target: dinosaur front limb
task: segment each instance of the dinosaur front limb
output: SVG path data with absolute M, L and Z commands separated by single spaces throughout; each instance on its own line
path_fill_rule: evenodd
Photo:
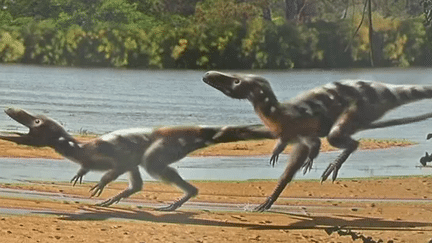
M 286 147 L 288 143 L 288 141 L 286 141 L 281 138 L 279 138 L 273 150 L 273 153 L 269 162 L 272 167 L 274 167 L 278 160 L 279 156 L 283 151 Z
M 337 158 L 334 162 L 330 163 L 329 165 L 323 173 L 321 177 L 321 183 L 324 181 L 332 174 L 332 181 L 335 181 L 337 177 L 339 169 L 340 169 L 342 165 L 355 150 L 357 149 L 359 142 L 351 139 L 351 141 L 346 144 L 351 144 L 351 146 L 343 151 Z
M 321 140 L 317 137 L 311 137 L 313 138 L 308 138 L 304 139 L 305 143 L 309 146 L 309 154 L 307 159 L 305 162 L 302 166 L 303 170 L 303 174 L 305 174 L 311 170 L 313 165 L 313 161 L 318 155 L 320 150 L 321 144 Z
M 331 162 L 324 172 L 321 177 L 321 182 L 325 181 L 332 172 L 332 181 L 336 180 L 338 172 L 342 165 L 353 152 L 358 148 L 359 142 L 351 138 L 351 135 L 355 133 L 360 126 L 358 121 L 362 119 L 358 117 L 358 106 L 352 105 L 339 117 L 337 121 L 333 126 L 327 138 L 329 143 L 333 146 L 344 150 L 339 157 L 332 163 Z
M 89 170 L 82 167 L 81 167 L 75 176 L 71 179 L 70 183 L 74 183 L 72 184 L 74 187 L 79 180 L 80 185 L 81 183 L 82 185 L 82 181 L 85 174 L 86 175 L 89 171 Z
M 166 167 L 159 176 L 163 180 L 170 183 L 174 184 L 185 192 L 185 195 L 181 198 L 175 201 L 170 205 L 165 207 L 158 208 L 157 210 L 160 211 L 173 211 L 180 207 L 191 198 L 197 195 L 198 193 L 198 189 L 194 186 L 186 181 L 182 178 L 181 177 L 176 170 L 170 167 Z

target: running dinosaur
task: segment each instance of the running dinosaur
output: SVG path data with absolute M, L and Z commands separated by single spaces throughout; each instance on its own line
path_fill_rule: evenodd
M 230 74 L 214 71 L 209 71 L 202 77 L 205 83 L 219 90 L 229 97 L 237 99 L 248 99 L 252 104 L 255 111 L 262 121 L 275 135 L 278 139 L 270 160 L 272 166 L 276 163 L 279 155 L 289 143 L 295 143 L 289 162 L 275 189 L 265 202 L 257 207 L 256 211 L 263 211 L 270 208 L 286 186 L 292 179 L 297 171 L 304 167 L 306 171 L 312 167 L 313 160 L 317 157 L 321 145 L 319 137 L 326 137 L 331 145 L 343 150 L 334 162 L 329 165 L 322 175 L 321 181 L 326 180 L 333 172 L 332 181 L 336 179 L 340 168 L 350 155 L 357 149 L 359 142 L 353 139 L 352 135 L 362 130 L 387 127 L 420 121 L 432 117 L 432 112 L 423 115 L 386 121 L 377 122 L 386 112 L 404 104 L 419 100 L 432 98 L 432 86 L 396 85 L 365 81 L 355 81 L 333 82 L 306 92 L 284 103 L 278 101 L 268 81 L 260 76 L 244 74 Z
M 10 108 L 5 110 L 6 114 L 16 121 L 29 128 L 29 133 L 16 133 L 5 135 L 0 135 L 0 139 L 11 141 L 20 144 L 39 147 L 46 146 L 50 147 L 63 156 L 81 165 L 80 169 L 70 182 L 74 185 L 79 181 L 81 183 L 84 176 L 91 170 L 107 171 L 96 185 L 91 188 L 91 197 L 100 195 L 106 185 L 125 173 L 129 172 L 129 187 L 117 195 L 98 204 L 100 206 L 108 206 L 141 190 L 143 183 L 139 170 L 140 165 L 153 177 L 175 185 L 184 191 L 185 195 L 168 206 L 160 208 L 161 211 L 172 211 L 178 208 L 192 197 L 198 195 L 198 189 L 186 181 L 169 165 L 180 160 L 193 151 L 215 144 L 243 140 L 274 138 L 273 134 L 262 125 L 213 127 L 164 127 L 152 130 L 146 129 L 132 129 L 118 130 L 104 135 L 86 143 L 80 143 L 57 122 L 43 115 L 32 115 L 24 110 Z

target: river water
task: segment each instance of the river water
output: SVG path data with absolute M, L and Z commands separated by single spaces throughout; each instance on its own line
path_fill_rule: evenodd
M 203 83 L 201 78 L 206 71 L 176 71 L 104 69 L 63 68 L 25 65 L 0 65 L 0 108 L 17 107 L 49 116 L 62 123 L 69 132 L 90 132 L 101 134 L 115 130 L 134 127 L 151 127 L 169 125 L 235 125 L 260 123 L 249 102 L 229 99 L 218 91 Z M 408 125 L 358 133 L 355 137 L 408 139 L 420 144 L 411 147 L 376 151 L 358 151 L 349 159 L 340 172 L 340 177 L 360 177 L 398 175 L 429 174 L 430 170 L 417 168 L 419 158 L 427 151 L 432 151 L 432 142 L 425 141 L 426 134 L 432 131 L 432 120 Z M 432 84 L 432 69 L 358 69 L 348 70 L 268 71 L 248 71 L 268 78 L 279 100 L 288 100 L 301 92 L 326 83 L 344 79 L 360 79 L 380 81 L 395 84 Z M 211 158 L 186 158 L 181 162 L 174 164 L 186 179 L 222 179 L 227 180 L 274 179 L 279 177 L 285 166 L 286 157 L 274 168 L 268 166 L 268 157 L 239 158 L 233 157 Z M 4 181 L 33 179 L 50 180 L 69 180 L 79 167 L 71 162 L 63 163 L 57 160 L 12 159 L 0 159 L 0 179 Z M 385 118 L 397 118 L 431 112 L 432 101 L 420 101 L 399 108 L 389 113 Z M 326 153 L 319 156 L 311 173 L 297 178 L 313 178 L 318 179 L 325 167 L 336 157 L 338 153 Z M 6 115 L 0 113 L 0 130 L 12 131 L 25 129 Z M 98 180 L 101 174 L 90 175 L 85 179 Z

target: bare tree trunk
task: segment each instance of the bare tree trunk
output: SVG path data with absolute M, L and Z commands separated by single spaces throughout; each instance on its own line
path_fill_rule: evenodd
M 272 19 L 271 10 L 269 6 L 267 7 L 263 7 L 263 16 L 264 20 L 271 21 Z
M 296 17 L 297 11 L 297 7 L 296 0 L 285 0 L 285 16 L 286 20 L 294 20 Z
M 372 17 L 372 13 L 371 0 L 368 0 L 368 8 L 369 26 L 369 32 L 370 50 L 370 58 L 371 66 L 374 66 L 374 53 L 373 36 L 373 30 Z

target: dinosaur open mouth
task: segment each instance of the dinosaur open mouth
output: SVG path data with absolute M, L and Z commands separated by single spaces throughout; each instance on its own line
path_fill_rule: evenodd
M 30 129 L 34 123 L 37 119 L 37 118 L 25 111 L 24 110 L 11 108 L 7 108 L 6 110 L 5 108 L 5 113 L 14 120 Z M 29 135 L 29 131 L 28 133 L 16 132 L 5 132 L 1 134 L 0 135 L 0 139 L 2 139 L 19 143 L 23 138 L 27 138 Z
M 213 82 L 211 82 L 207 79 L 203 78 L 203 81 L 207 84 L 213 87 L 214 88 L 215 88 L 222 91 L 222 90 L 226 90 L 225 89 L 222 85 L 219 85 Z
M 223 86 L 219 85 L 208 77 L 206 74 L 203 78 L 203 82 L 217 89 L 223 89 Z
M 29 133 L 13 132 L 2 132 L 0 135 L 0 139 L 5 139 L 7 140 L 9 138 L 21 138 L 29 135 L 27 134 Z
M 5 113 L 10 117 L 19 123 L 29 128 L 30 128 L 36 123 L 34 122 L 38 120 L 38 118 L 25 111 L 21 109 L 19 109 L 9 108 L 5 110 Z

